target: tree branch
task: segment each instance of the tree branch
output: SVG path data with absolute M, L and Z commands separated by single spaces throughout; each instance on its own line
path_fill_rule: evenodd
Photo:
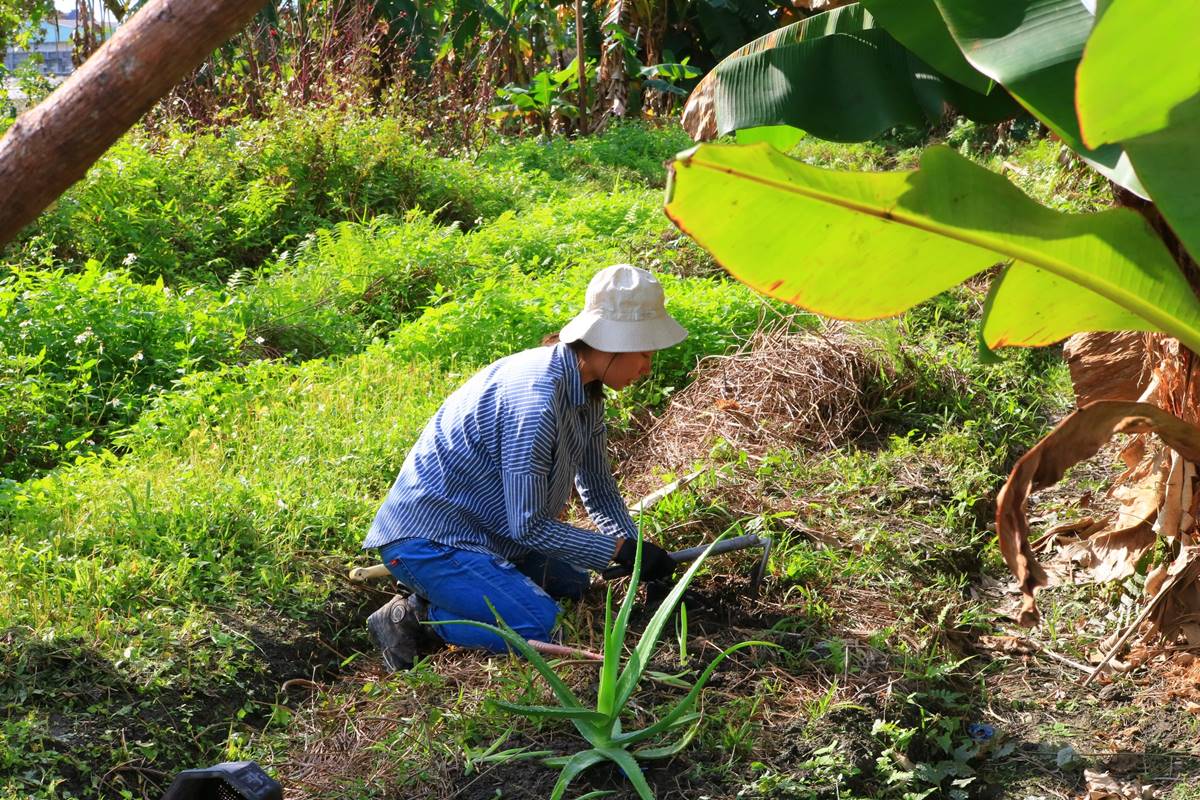
M 0 142 L 0 246 L 4 245 L 85 173 L 98 158 L 214 49 L 249 21 L 265 0 L 151 0 L 45 101 L 19 117 Z

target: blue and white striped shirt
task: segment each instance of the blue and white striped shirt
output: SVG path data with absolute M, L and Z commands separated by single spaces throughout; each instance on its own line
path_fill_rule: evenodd
M 565 344 L 532 349 L 500 359 L 471 378 L 445 401 L 418 438 L 372 525 L 363 546 L 375 548 L 397 539 L 422 538 L 453 547 L 517 560 L 533 550 L 581 568 L 602 569 L 610 562 L 615 546 L 614 537 L 637 537 L 636 528 L 619 492 L 607 458 L 603 400 L 586 398 L 576 357 Z M 569 499 L 572 479 L 599 533 L 571 526 L 557 519 Z

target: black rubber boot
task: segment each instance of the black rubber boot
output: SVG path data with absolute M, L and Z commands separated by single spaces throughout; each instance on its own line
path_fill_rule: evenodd
M 398 595 L 368 617 L 367 624 L 371 639 L 381 650 L 385 667 L 391 672 L 410 669 L 424 650 L 428 649 L 429 634 L 419 622 L 429 605 L 415 595 L 404 597 Z

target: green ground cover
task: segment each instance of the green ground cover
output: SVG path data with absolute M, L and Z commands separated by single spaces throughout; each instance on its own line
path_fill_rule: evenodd
M 573 314 L 595 269 L 622 260 L 660 272 L 674 313 L 692 332 L 685 345 L 663 354 L 650 380 L 612 405 L 613 431 L 619 436 L 685 385 L 700 356 L 726 351 L 779 311 L 727 279 L 661 216 L 662 162 L 688 142 L 676 129 L 624 125 L 583 141 L 499 141 L 477 154 L 441 152 L 410 134 L 402 122 L 310 113 L 203 134 L 131 135 L 5 254 L 0 290 L 0 502 L 0 620 L 0 797 L 156 797 L 176 769 L 253 756 L 289 780 L 319 759 L 314 740 L 334 749 L 317 776 L 291 788 L 305 797 L 449 796 L 469 783 L 489 798 L 498 778 L 545 796 L 555 773 L 495 755 L 530 744 L 565 745 L 552 722 L 516 721 L 485 706 L 487 696 L 537 703 L 543 690 L 522 662 L 455 653 L 395 678 L 382 678 L 361 621 L 384 595 L 346 587 L 343 575 L 408 446 L 442 398 L 482 363 L 537 342 Z M 1069 402 L 1064 370 L 1054 350 L 1016 352 L 994 367 L 977 360 L 974 326 L 983 297 L 968 285 L 894 320 L 855 326 L 854 335 L 879 369 L 870 411 L 878 433 L 822 453 L 790 448 L 757 460 L 705 442 L 702 480 L 659 505 L 645 522 L 663 544 L 687 546 L 726 530 L 770 530 L 779 543 L 763 603 L 738 606 L 734 619 L 696 606 L 692 642 L 678 631 L 664 659 L 705 663 L 722 635 L 770 639 L 788 650 L 781 659 L 755 653 L 740 662 L 744 677 L 721 674 L 693 747 L 675 763 L 685 785 L 714 796 L 905 797 L 978 791 L 1006 762 L 969 737 L 965 726 L 998 700 L 986 682 L 1004 666 L 964 658 L 960 636 L 994 629 L 995 615 L 969 588 L 982 574 L 1003 575 L 988 530 L 992 494 L 1014 459 Z M 1071 209 L 1098 202 L 1099 192 L 1037 135 L 992 140 L 981 131 L 953 129 L 953 142 L 980 159 L 1027 173 L 1029 191 Z M 839 148 L 803 140 L 796 153 L 821 165 L 896 167 L 908 157 L 901 141 Z M 595 603 L 573 606 L 564 621 L 576 641 L 589 642 L 597 627 Z M 338 751 L 348 726 L 372 730 L 375 737 Z M 722 574 L 708 566 L 696 587 L 719 596 Z M 648 716 L 679 698 L 650 694 L 637 707 Z M 823 530 L 838 547 L 803 536 L 794 522 Z M 592 787 L 626 790 L 617 775 L 599 774 Z M 653 785 L 670 788 L 672 775 L 650 772 Z
M 6 399 L 4 480 L 0 485 L 0 522 L 8 555 L 3 559 L 5 654 L 5 792 L 103 793 L 130 776 L 97 773 L 91 765 L 139 758 L 180 763 L 219 752 L 231 732 L 220 723 L 205 736 L 149 728 L 131 743 L 124 726 L 100 723 L 128 705 L 121 719 L 136 718 L 147 702 L 188 716 L 203 697 L 240 698 L 231 714 L 255 699 L 252 677 L 263 672 L 252 636 L 224 627 L 221 619 L 311 619 L 327 605 L 339 581 L 319 564 L 351 557 L 405 450 L 440 400 L 471 371 L 502 353 L 535 345 L 575 312 L 590 274 L 610 262 L 634 260 L 664 273 L 677 315 L 694 329 L 690 343 L 659 363 L 653 380 L 620 410 L 661 399 L 683 381 L 699 355 L 723 351 L 755 327 L 764 307 L 743 287 L 674 266 L 688 252 L 658 210 L 661 176 L 648 173 L 679 146 L 679 133 L 629 126 L 574 150 L 564 142 L 497 144 L 476 159 L 447 160 L 416 145 L 394 121 L 333 126 L 323 117 L 225 132 L 219 136 L 124 141 L 12 250 L 0 300 Z M 388 204 L 328 210 L 328 197 L 347 198 L 345 181 L 315 182 L 242 225 L 248 235 L 231 239 L 223 212 L 233 197 L 251 198 L 278 161 L 322 165 L 327 176 L 351 164 Z M 261 263 L 246 262 L 250 240 L 272 244 Z M 289 143 L 306 130 L 322 156 Z M 70 662 L 104 666 L 103 671 L 56 668 Z M 187 233 L 157 250 L 167 229 Z M 148 691 L 137 703 L 125 695 L 135 685 Z M 398 187 L 435 185 L 401 198 Z M 364 164 L 344 152 L 375 155 Z

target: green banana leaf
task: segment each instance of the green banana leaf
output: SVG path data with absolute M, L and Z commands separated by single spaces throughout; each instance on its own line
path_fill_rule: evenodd
M 928 148 L 916 172 L 850 173 L 815 168 L 784 156 L 766 145 L 740 146 L 702 145 L 676 156 L 671 173 L 666 211 L 677 226 L 708 250 L 731 274 L 761 292 L 816 312 L 849 320 L 892 316 L 998 263 L 1012 262 L 990 296 L 982 332 L 989 346 L 1048 344 L 1076 331 L 1133 329 L 1165 331 L 1194 349 L 1200 346 L 1200 304 L 1162 242 L 1140 215 L 1124 208 L 1080 216 L 1051 210 L 1034 202 L 1001 176 L 975 164 L 946 147 Z
M 1103 12 L 1090 38 L 1077 73 L 1076 102 L 1083 137 L 1090 145 L 1121 141 L 1143 186 L 1194 259 L 1200 260 L 1200 153 L 1200 49 L 1195 44 L 1200 25 L 1200 2 L 1161 3 L 1144 0 L 1123 0 Z
M 1161 130 L 1178 122 L 1176 109 L 1200 93 L 1200 50 L 1197 46 L 1197 37 L 1200 32 L 1200 3 L 1190 2 L 1164 3 L 1157 0 L 1122 0 L 1103 12 L 1090 37 L 1077 72 L 1076 105 L 1083 139 L 1090 146 L 1119 142 Z
M 1200 152 L 1200 97 L 1194 97 L 1176 109 L 1178 121 L 1163 129 L 1122 143 L 1142 183 L 1164 217 L 1194 259 L 1200 262 Z
M 861 5 L 865 7 L 881 26 L 903 45 L 950 79 L 980 94 L 988 94 L 993 86 L 993 81 L 970 65 L 949 33 L 946 24 L 933 0 L 861 0 Z
M 1013 97 L 1047 125 L 1066 143 L 1098 171 L 1115 182 L 1143 197 L 1148 195 L 1124 151 L 1118 145 L 1105 145 L 1095 149 L 1088 148 L 1083 141 L 1075 109 L 1075 73 L 1095 20 L 1080 0 L 935 0 L 952 36 L 966 59 L 975 69 L 1004 86 Z
M 775 143 L 794 142 L 798 135 L 778 126 L 804 130 L 825 139 L 837 141 L 863 141 L 899 124 L 919 126 L 941 117 L 948 103 L 978 121 L 993 122 L 1013 116 L 1021 109 L 1002 89 L 985 95 L 954 82 L 913 54 L 877 25 L 875 19 L 857 3 L 814 16 L 771 33 L 733 52 L 694 89 L 693 98 L 714 97 L 715 129 L 720 134 L 762 127 L 774 128 L 756 139 Z M 962 62 L 962 70 L 987 83 L 986 79 Z
M 853 34 L 835 33 L 813 40 L 779 46 L 725 61 L 717 67 L 716 112 L 719 133 L 767 125 L 787 124 L 831 141 L 849 142 L 867 140 L 896 125 L 923 126 L 927 120 L 923 105 L 915 95 L 907 51 L 882 29 L 868 29 Z

